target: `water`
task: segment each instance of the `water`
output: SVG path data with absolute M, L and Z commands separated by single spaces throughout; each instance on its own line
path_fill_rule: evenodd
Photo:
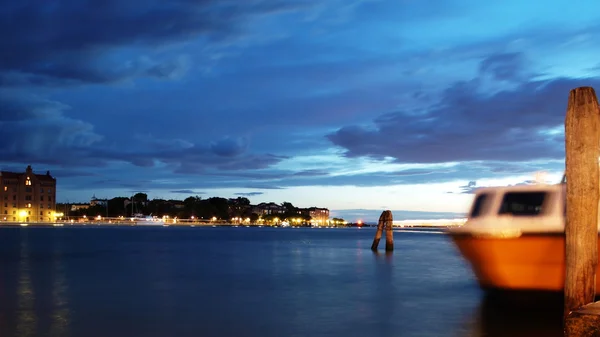
M 560 317 L 546 315 L 534 310 L 500 306 L 480 291 L 468 267 L 446 236 L 427 232 L 395 232 L 395 252 L 391 255 L 383 254 L 383 241 L 378 255 L 369 250 L 375 231 L 371 229 L 213 228 L 137 227 L 86 227 L 76 228 L 1 228 L 0 236 L 0 336 L 30 336 L 143 337 L 166 336 L 239 337 L 324 336 L 365 337 L 378 336 L 562 336 Z

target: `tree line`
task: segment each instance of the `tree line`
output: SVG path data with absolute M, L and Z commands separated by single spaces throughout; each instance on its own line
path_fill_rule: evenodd
M 206 199 L 196 196 L 191 196 L 183 200 L 148 199 L 147 193 L 137 193 L 131 198 L 117 197 L 104 201 L 106 205 L 100 203 L 89 207 L 71 211 L 71 204 L 57 204 L 57 212 L 63 212 L 66 217 L 94 217 L 98 216 L 115 218 L 120 217 L 129 217 L 139 213 L 148 215 L 176 217 L 180 219 L 208 219 L 229 220 L 233 218 L 249 219 L 253 222 L 259 219 L 259 214 L 255 213 L 249 199 L 244 197 L 230 199 L 218 197 L 211 197 Z M 263 216 L 263 220 L 272 220 L 277 217 L 281 220 L 294 218 L 301 219 L 306 222 L 312 220 L 309 215 L 301 214 L 300 209 L 289 202 L 284 202 L 280 205 L 284 210 L 284 214 L 272 214 Z

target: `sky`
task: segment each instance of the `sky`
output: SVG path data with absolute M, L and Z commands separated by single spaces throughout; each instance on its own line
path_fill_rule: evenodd
M 564 120 L 569 90 L 583 85 L 597 88 L 600 81 L 600 46 L 594 38 L 600 31 L 600 4 L 593 0 L 529 2 L 506 0 L 492 3 L 472 0 L 175 0 L 167 2 L 152 0 L 0 0 L 0 170 L 23 172 L 28 164 L 38 173 L 51 172 L 57 179 L 58 202 L 88 202 L 91 197 L 109 198 L 143 192 L 151 198 L 222 197 L 248 197 L 252 203 L 288 201 L 299 207 L 328 207 L 333 216 L 374 221 L 387 208 L 398 218 L 449 217 L 469 211 L 473 187 L 517 184 L 532 180 L 537 172 L 544 172 L 548 182 L 559 182 L 564 170 Z

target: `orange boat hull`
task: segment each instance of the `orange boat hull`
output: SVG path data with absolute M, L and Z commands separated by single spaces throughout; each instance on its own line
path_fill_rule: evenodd
M 512 238 L 479 237 L 463 233 L 458 234 L 451 234 L 452 239 L 465 259 L 469 262 L 476 277 L 481 287 L 485 289 L 513 290 L 524 291 L 541 291 L 560 292 L 564 290 L 565 270 L 565 238 L 564 233 L 558 234 L 549 233 L 527 234 Z M 600 277 L 596 277 L 596 293 L 600 296 Z M 599 268 L 596 275 L 600 275 Z

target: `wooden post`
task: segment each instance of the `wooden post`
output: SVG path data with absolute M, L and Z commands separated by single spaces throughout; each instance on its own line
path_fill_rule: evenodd
M 565 124 L 566 173 L 566 203 L 567 207 L 565 233 L 565 243 L 566 265 L 564 314 L 566 319 L 570 312 L 592 302 L 595 297 L 596 269 L 598 261 L 598 209 L 600 196 L 599 187 L 600 127 L 600 110 L 594 89 L 590 87 L 580 87 L 570 91 Z
M 386 227 L 386 245 L 385 249 L 388 253 L 394 250 L 393 234 L 393 219 L 392 212 L 388 210 L 384 212 L 385 217 Z
M 376 233 L 371 248 L 372 251 L 377 251 L 380 240 L 383 233 L 384 227 L 386 230 L 386 251 L 393 251 L 393 242 L 392 221 L 393 219 L 391 210 L 386 210 L 380 215 Z
M 379 218 L 378 224 L 376 232 L 371 248 L 372 251 L 377 251 L 378 247 L 383 231 L 384 225 L 385 225 L 384 216 L 385 212 L 382 212 L 382 213 Z

